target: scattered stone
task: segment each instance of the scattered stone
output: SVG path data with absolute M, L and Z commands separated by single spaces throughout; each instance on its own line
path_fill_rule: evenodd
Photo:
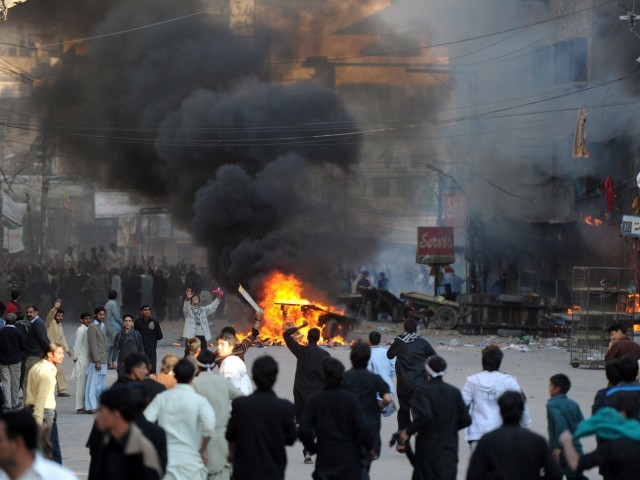
M 497 331 L 497 335 L 501 337 L 518 337 L 518 338 L 522 337 L 524 332 L 522 330 L 510 329 L 498 329 Z

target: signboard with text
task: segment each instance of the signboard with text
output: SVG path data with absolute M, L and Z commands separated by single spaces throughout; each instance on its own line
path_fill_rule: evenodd
M 416 262 L 420 264 L 435 265 L 443 265 L 450 264 L 455 262 L 454 242 L 454 229 L 451 227 L 418 227 L 417 249 Z
M 629 236 L 640 237 L 640 217 L 636 216 L 628 215 L 623 215 L 621 225 L 621 236 Z

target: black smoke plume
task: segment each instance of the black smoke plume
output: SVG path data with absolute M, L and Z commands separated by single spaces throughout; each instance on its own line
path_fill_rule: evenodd
M 269 84 L 269 46 L 282 41 L 277 32 L 258 26 L 253 37 L 236 37 L 216 14 L 187 15 L 203 9 L 203 3 L 193 0 L 142 0 L 134 2 L 110 1 L 100 17 L 77 29 L 77 36 L 98 37 L 88 41 L 86 55 L 64 55 L 55 72 L 57 91 L 71 93 L 80 100 L 71 102 L 63 96 L 42 95 L 37 101 L 47 103 L 50 120 L 48 132 L 59 136 L 62 146 L 75 152 L 85 170 L 106 186 L 129 189 L 164 199 L 173 212 L 175 221 L 190 228 L 197 243 L 208 248 L 212 273 L 222 285 L 253 284 L 272 269 L 301 274 L 314 283 L 326 283 L 341 257 L 355 261 L 366 251 L 359 245 L 350 245 L 345 232 L 357 232 L 357 224 L 335 205 L 338 198 L 346 205 L 345 186 L 358 159 L 361 137 L 356 123 L 334 91 L 311 84 L 279 86 Z M 185 18 L 140 30 L 135 28 L 179 17 Z M 129 33 L 110 35 L 130 29 Z

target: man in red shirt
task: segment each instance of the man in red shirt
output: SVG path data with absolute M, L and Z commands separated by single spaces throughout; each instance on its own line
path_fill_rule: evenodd
M 19 305 L 20 294 L 17 290 L 13 290 L 11 293 L 11 300 L 7 303 L 6 307 L 5 314 L 13 313 L 16 314 L 19 310 Z
M 610 342 L 609 349 L 605 357 L 605 365 L 615 360 L 617 360 L 627 355 L 632 355 L 636 360 L 640 360 L 640 344 L 638 344 L 626 336 L 626 329 L 621 323 L 617 323 L 610 326 L 608 330 L 610 335 Z

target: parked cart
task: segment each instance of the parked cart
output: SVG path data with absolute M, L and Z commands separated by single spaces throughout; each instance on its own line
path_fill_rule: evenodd
M 573 272 L 572 305 L 570 312 L 572 317 L 570 343 L 570 363 L 575 369 L 584 364 L 590 368 L 604 367 L 604 360 L 609 344 L 608 327 L 615 323 L 622 323 L 626 328 L 629 336 L 633 336 L 633 315 L 635 308 L 637 295 L 635 290 L 634 273 L 633 269 L 589 267 L 574 267 Z

